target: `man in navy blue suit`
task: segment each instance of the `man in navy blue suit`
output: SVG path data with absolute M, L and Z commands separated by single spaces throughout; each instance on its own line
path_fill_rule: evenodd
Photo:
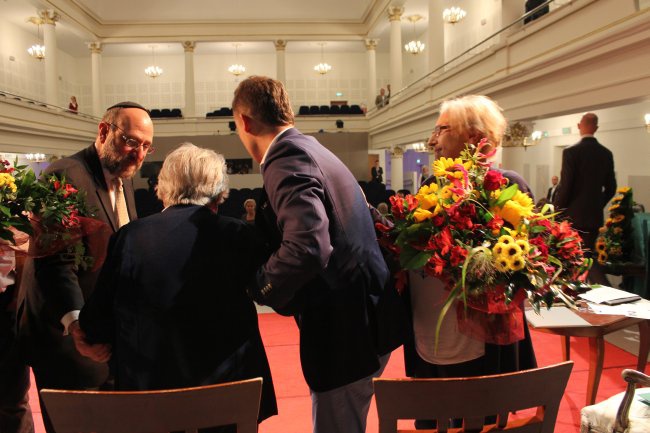
M 363 433 L 372 394 L 372 378 L 381 374 L 389 355 L 378 356 L 376 319 L 371 298 L 382 290 L 388 277 L 388 271 L 377 244 L 369 209 L 356 179 L 339 159 L 312 137 L 304 135 L 294 127 L 294 115 L 287 94 L 281 82 L 265 77 L 251 77 L 241 83 L 236 90 L 232 106 L 239 136 L 250 155 L 261 164 L 264 187 L 256 224 L 262 227 L 268 238 L 270 257 L 258 271 L 249 290 L 255 301 L 272 307 L 281 314 L 294 315 L 300 330 L 300 353 L 303 373 L 311 391 L 314 433 Z

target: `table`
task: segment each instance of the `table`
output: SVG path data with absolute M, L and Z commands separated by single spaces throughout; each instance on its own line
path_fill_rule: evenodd
M 616 315 L 604 315 L 574 310 L 572 311 L 590 324 L 586 326 L 556 327 L 537 327 L 533 329 L 562 336 L 562 354 L 565 361 L 570 359 L 570 337 L 585 337 L 589 339 L 589 371 L 586 402 L 587 405 L 594 405 L 602 371 L 605 351 L 604 336 L 610 333 L 633 326 L 638 326 L 640 337 L 640 344 L 637 365 L 637 371 L 644 372 L 650 348 L 650 320 Z

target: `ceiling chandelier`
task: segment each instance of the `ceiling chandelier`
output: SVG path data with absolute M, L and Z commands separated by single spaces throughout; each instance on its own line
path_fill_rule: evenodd
M 28 53 L 33 57 L 38 60 L 43 60 L 45 57 L 45 46 L 40 44 L 41 37 L 40 32 L 40 27 L 43 22 L 41 18 L 34 17 L 30 17 L 27 21 L 37 25 L 37 37 L 39 42 L 33 45 L 27 49 Z
M 413 25 L 413 40 L 404 45 L 404 49 L 411 54 L 416 55 L 422 52 L 425 48 L 425 44 L 420 41 L 415 39 L 415 23 L 423 18 L 421 15 L 412 15 L 405 18 L 410 21 Z
M 238 63 L 238 47 L 242 44 L 238 43 L 233 44 L 235 47 L 235 63 L 231 65 L 228 67 L 228 71 L 232 74 L 236 76 L 243 74 L 246 70 L 245 66 L 242 66 L 244 65 Z
M 332 68 L 332 66 L 325 62 L 324 61 L 324 46 L 327 44 L 324 42 L 318 43 L 321 47 L 321 62 L 318 64 L 314 66 L 314 70 L 318 73 L 322 75 L 323 75 L 329 72 Z
M 147 76 L 154 79 L 158 77 L 163 74 L 163 69 L 155 64 L 155 53 L 154 51 L 155 47 L 151 45 L 152 55 L 152 65 L 146 67 L 144 71 Z
M 467 14 L 462 8 L 458 7 L 453 7 L 447 8 L 443 11 L 443 20 L 448 23 L 454 24 L 462 20 Z
M 25 155 L 26 159 L 30 161 L 31 162 L 38 162 L 36 163 L 44 162 L 46 159 L 46 155 L 42 153 L 30 153 Z

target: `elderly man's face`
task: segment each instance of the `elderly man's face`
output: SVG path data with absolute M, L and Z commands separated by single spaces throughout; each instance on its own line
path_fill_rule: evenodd
M 100 123 L 100 136 L 97 147 L 101 162 L 112 175 L 123 178 L 131 178 L 140 168 L 147 153 L 146 147 L 151 146 L 153 138 L 153 124 L 147 112 L 137 108 L 123 108 L 119 113 L 113 124 Z M 126 140 L 134 140 L 141 145 L 136 148 L 126 146 Z

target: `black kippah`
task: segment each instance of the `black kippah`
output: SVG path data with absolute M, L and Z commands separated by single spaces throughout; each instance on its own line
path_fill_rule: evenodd
M 137 108 L 142 110 L 150 114 L 149 110 L 148 110 L 143 106 L 135 102 L 129 101 L 123 101 L 125 102 L 120 102 L 113 105 L 107 109 L 107 111 L 112 109 L 115 108 Z

